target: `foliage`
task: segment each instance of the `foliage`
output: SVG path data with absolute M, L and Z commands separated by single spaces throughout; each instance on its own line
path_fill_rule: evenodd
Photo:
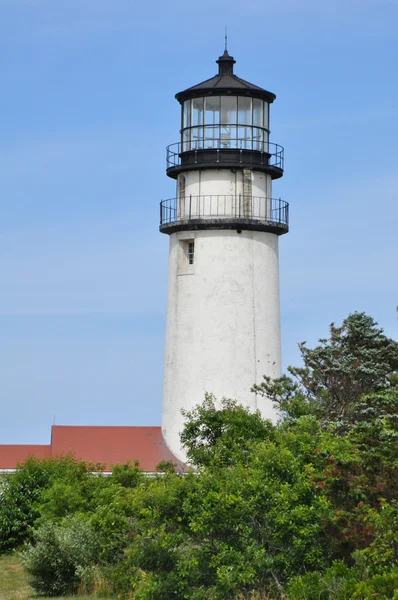
M 370 509 L 366 517 L 367 521 L 371 523 L 374 529 L 374 537 L 372 542 L 365 548 L 358 552 L 354 553 L 355 560 L 364 566 L 368 572 L 374 575 L 378 574 L 382 574 L 391 567 L 398 571 L 398 500 L 393 500 L 389 503 L 382 500 L 380 510 Z
M 136 462 L 113 466 L 112 476 L 92 475 L 93 466 L 66 457 L 50 462 L 29 460 L 14 474 L 7 477 L 0 496 L 0 551 L 5 552 L 35 535 L 23 556 L 36 590 L 52 593 L 95 590 L 140 600 L 228 600 L 243 598 L 342 600 L 380 598 L 398 599 L 398 344 L 386 337 L 371 318 L 356 312 L 343 321 L 341 327 L 331 326 L 329 339 L 322 339 L 314 350 L 300 344 L 304 367 L 289 369 L 290 375 L 273 381 L 267 378 L 253 390 L 276 404 L 283 418 L 275 425 L 227 398 L 219 402 L 209 393 L 202 404 L 184 413 L 186 422 L 182 436 L 192 469 L 185 475 L 178 474 L 171 463 L 161 462 L 154 477 L 145 477 Z
M 144 480 L 145 476 L 142 470 L 140 469 L 138 461 L 135 461 L 133 465 L 129 460 L 124 464 L 118 464 L 110 466 L 112 472 L 109 479 L 109 484 L 119 484 L 125 487 L 134 488 L 141 484 Z
M 29 577 L 29 582 L 37 592 L 53 596 L 76 592 L 81 580 L 81 574 L 84 569 L 95 564 L 99 553 L 98 542 L 94 532 L 88 523 L 80 518 L 75 517 L 68 520 L 62 525 L 57 525 L 49 521 L 41 526 L 35 533 L 33 545 L 28 545 L 22 555 L 24 565 Z
M 27 577 L 20 559 L 16 554 L 0 556 L 0 597 L 4 600 L 32 600 L 32 598 L 38 598 L 36 594 L 27 581 Z M 90 595 L 86 595 L 84 588 L 79 588 L 79 596 L 78 600 L 94 600 L 94 596 Z M 100 589 L 96 583 L 96 587 L 92 588 L 94 594 L 99 593 L 102 597 L 111 598 L 112 594 Z M 75 600 L 76 596 L 63 596 L 61 600 Z M 40 600 L 48 600 L 48 597 L 40 596 Z
M 242 451 L 238 446 L 228 465 L 214 459 L 197 474 L 191 473 L 184 477 L 173 474 L 154 480 L 135 495 L 133 524 L 134 538 L 125 553 L 124 567 L 117 567 L 120 587 L 130 575 L 134 582 L 141 573 L 134 597 L 141 598 L 231 598 L 234 594 L 265 589 L 275 589 L 293 574 L 325 565 L 328 554 L 328 544 L 322 525 L 329 512 L 329 502 L 315 492 L 311 465 L 305 456 L 309 446 L 315 447 L 320 428 L 312 418 L 300 424 L 295 432 L 281 432 L 274 440 L 266 439 L 246 449 L 243 462 L 238 462 Z M 214 448 L 217 457 L 219 446 L 224 447 L 222 434 Z M 243 428 L 253 421 L 253 416 L 246 411 L 248 419 Z M 242 407 L 228 409 L 237 410 L 242 421 Z M 223 432 L 229 443 L 230 433 L 227 429 Z M 236 428 L 236 421 L 231 414 L 231 421 Z M 205 407 L 201 407 L 206 423 Z M 213 407 L 207 403 L 208 410 L 213 411 Z
M 133 534 L 133 518 L 135 513 L 134 500 L 136 491 L 132 488 L 125 487 L 119 484 L 107 486 L 98 492 L 95 509 L 88 517 L 97 537 L 100 547 L 100 557 L 101 563 L 112 564 L 122 559 L 124 551 L 130 542 Z
M 171 461 L 163 460 L 157 465 L 156 466 L 156 471 L 160 473 L 164 473 L 168 474 L 172 473 L 176 473 L 176 464 Z
M 398 600 L 398 569 L 393 568 L 381 574 L 370 576 L 356 568 L 350 568 L 341 561 L 336 561 L 325 573 L 313 572 L 292 579 L 287 586 L 287 600 L 375 600 Z
M 313 410 L 324 422 L 334 422 L 342 419 L 356 418 L 353 406 L 363 395 L 388 389 L 395 382 L 398 369 L 398 342 L 387 337 L 370 316 L 357 312 L 348 316 L 339 328 L 331 323 L 329 338 L 320 339 L 317 347 L 309 349 L 304 342 L 299 345 L 304 367 L 290 367 L 289 371 L 293 379 L 286 376 L 273 382 L 266 378 L 262 384 L 253 388 L 257 393 L 262 394 L 276 402 L 280 409 L 291 416 L 299 416 L 296 411 Z
M 206 394 L 204 402 L 196 407 L 191 411 L 182 411 L 186 421 L 181 437 L 181 442 L 185 446 L 189 461 L 196 466 L 208 466 L 216 460 L 221 465 L 230 465 L 237 461 L 245 461 L 251 446 L 256 443 L 273 436 L 273 427 L 271 423 L 262 419 L 259 411 L 251 413 L 235 401 L 223 398 L 218 408 L 216 400 L 212 394 Z
M 272 380 L 269 376 L 264 375 L 261 385 L 254 385 L 251 391 L 271 402 L 275 406 L 285 422 L 298 419 L 303 416 L 313 415 L 317 414 L 317 404 L 315 400 L 308 396 L 300 386 L 298 382 L 286 375 L 282 375 L 280 378 Z M 289 366 L 288 371 L 292 369 Z
M 48 491 L 57 505 L 54 512 L 63 511 L 62 503 L 82 503 L 79 492 L 75 494 L 73 490 L 82 480 L 86 480 L 88 473 L 95 470 L 100 470 L 100 465 L 92 465 L 82 461 L 78 461 L 70 456 L 40 460 L 30 456 L 17 470 L 16 473 L 4 475 L 0 499 L 0 554 L 18 548 L 30 536 L 35 520 L 41 516 L 40 503 L 44 494 L 58 482 L 65 493 L 62 500 L 57 498 L 53 491 Z

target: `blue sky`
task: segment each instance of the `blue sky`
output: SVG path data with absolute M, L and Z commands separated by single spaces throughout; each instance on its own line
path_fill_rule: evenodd
M 396 305 L 398 301 L 397 259 L 398 187 L 398 80 L 396 76 L 398 49 L 398 5 L 395 0 L 282 0 L 278 2 L 222 0 L 138 2 L 131 0 L 0 0 L 0 210 L 0 390 L 1 396 L 0 443 L 49 443 L 50 424 L 160 424 L 167 275 L 168 238 L 158 232 L 159 199 L 174 196 L 174 182 L 165 176 L 165 145 L 178 141 L 179 107 L 173 94 L 216 74 L 215 60 L 223 50 L 224 25 L 228 27 L 230 53 L 234 55 L 238 75 L 277 94 L 271 115 L 272 140 L 285 146 L 285 177 L 275 183 L 273 195 L 289 201 L 291 210 L 291 232 L 280 240 L 283 365 L 299 363 L 297 342 L 307 340 L 310 345 L 327 333 L 328 324 L 358 310 L 371 314 L 391 337 L 397 337 Z

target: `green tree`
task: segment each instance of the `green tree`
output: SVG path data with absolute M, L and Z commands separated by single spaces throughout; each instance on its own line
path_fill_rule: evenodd
M 181 442 L 185 446 L 189 462 L 196 466 L 208 466 L 215 461 L 223 465 L 232 464 L 245 460 L 252 445 L 260 441 L 271 438 L 274 433 L 274 428 L 271 422 L 262 419 L 259 410 L 252 413 L 232 399 L 223 398 L 217 408 L 217 402 L 213 394 L 206 394 L 204 402 L 196 407 L 191 411 L 182 411 L 185 418 L 185 424 L 181 436 Z
M 337 422 L 356 418 L 353 408 L 363 395 L 388 389 L 395 386 L 396 376 L 398 368 L 398 343 L 385 335 L 372 318 L 364 313 L 357 312 L 348 316 L 338 328 L 331 323 L 329 338 L 319 339 L 319 345 L 312 349 L 308 348 L 304 342 L 299 345 L 304 367 L 290 367 L 289 371 L 293 378 L 285 377 L 275 381 L 266 378 L 260 386 L 254 386 L 253 390 L 270 398 L 289 416 L 297 417 L 306 412 L 313 412 L 326 422 Z
M 145 476 L 142 470 L 139 466 L 139 462 L 135 461 L 133 464 L 128 460 L 125 464 L 119 465 L 121 464 L 112 465 L 111 468 L 112 473 L 109 478 L 109 482 L 112 484 L 114 483 L 122 485 L 124 487 L 129 487 L 133 488 L 143 483 Z
M 66 457 L 52 458 L 40 460 L 33 457 L 28 458 L 15 472 L 4 476 L 0 498 L 0 553 L 8 552 L 22 545 L 31 535 L 35 521 L 41 516 L 41 503 L 47 491 L 54 501 L 55 512 L 60 511 L 65 513 L 65 508 L 68 504 L 81 503 L 80 495 L 74 493 L 73 488 L 83 481 L 91 471 L 100 469 L 100 465 L 94 465 L 74 459 L 71 455 Z M 62 498 L 58 499 L 51 489 L 56 482 L 63 488 Z
M 140 600 L 230 600 L 264 594 L 275 599 L 287 593 L 288 600 L 337 600 L 381 598 L 397 598 L 398 405 L 397 343 L 387 338 L 372 319 L 360 312 L 345 318 L 341 327 L 331 326 L 330 338 L 321 340 L 314 350 L 301 345 L 304 367 L 290 369 L 290 375 L 275 381 L 267 379 L 253 390 L 276 403 L 284 418 L 276 425 L 227 398 L 219 402 L 209 394 L 202 404 L 185 413 L 186 422 L 182 437 L 193 470 L 181 476 L 170 463 L 161 463 L 155 477 L 145 478 L 137 463 L 115 466 L 110 477 L 92 476 L 92 467 L 69 459 L 62 462 L 23 465 L 21 472 L 7 478 L 0 500 L 0 532 L 16 532 L 10 547 L 14 547 L 40 527 L 30 551 L 37 578 L 61 576 L 65 591 L 100 575 L 107 580 L 114 593 Z M 52 543 L 58 550 L 58 562 L 50 551 Z M 79 534 L 86 552 L 79 555 Z
M 330 503 L 324 495 L 317 493 L 314 474 L 323 460 L 316 451 L 321 439 L 327 435 L 313 417 L 302 418 L 293 429 L 278 428 L 233 402 L 225 400 L 221 403 L 218 416 L 214 398 L 207 397 L 204 403 L 187 414 L 187 435 L 183 437 L 194 451 L 192 455 L 200 469 L 183 477 L 173 474 L 155 480 L 146 487 L 135 491 L 133 525 L 134 536 L 125 551 L 123 580 L 136 581 L 137 571 L 145 574 L 135 589 L 135 598 L 163 600 L 172 597 L 178 598 L 227 600 L 240 593 L 266 589 L 277 593 L 291 575 L 327 566 L 330 550 L 324 524 L 331 511 Z M 330 446 L 336 446 L 339 440 L 330 435 Z

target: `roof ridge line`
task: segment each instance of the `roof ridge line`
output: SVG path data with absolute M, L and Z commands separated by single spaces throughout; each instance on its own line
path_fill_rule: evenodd
M 93 429 L 94 428 L 108 428 L 106 429 L 115 428 L 131 428 L 136 429 L 141 428 L 145 429 L 152 428 L 161 428 L 161 425 L 52 425 L 51 428 L 89 428 Z

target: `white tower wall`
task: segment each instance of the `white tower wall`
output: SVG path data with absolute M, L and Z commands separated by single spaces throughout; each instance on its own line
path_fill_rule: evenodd
M 280 350 L 279 279 L 278 272 L 278 235 L 266 232 L 226 230 L 178 231 L 170 235 L 169 276 L 162 429 L 165 441 L 177 458 L 184 460 L 185 456 L 180 443 L 179 435 L 183 427 L 182 408 L 189 409 L 203 401 L 205 392 L 212 392 L 219 400 L 223 397 L 233 398 L 253 409 L 258 408 L 265 418 L 275 419 L 275 413 L 270 401 L 258 397 L 249 391 L 252 385 L 261 381 L 264 374 L 274 378 L 281 375 Z M 194 264 L 190 265 L 188 259 L 188 243 L 194 240 Z M 226 182 L 220 177 L 220 189 L 225 189 Z
M 246 169 L 207 169 L 188 171 L 178 176 L 177 188 L 178 206 L 177 204 L 178 219 L 205 218 L 229 216 L 266 219 L 270 212 L 272 192 L 272 181 L 270 175 L 257 171 Z

